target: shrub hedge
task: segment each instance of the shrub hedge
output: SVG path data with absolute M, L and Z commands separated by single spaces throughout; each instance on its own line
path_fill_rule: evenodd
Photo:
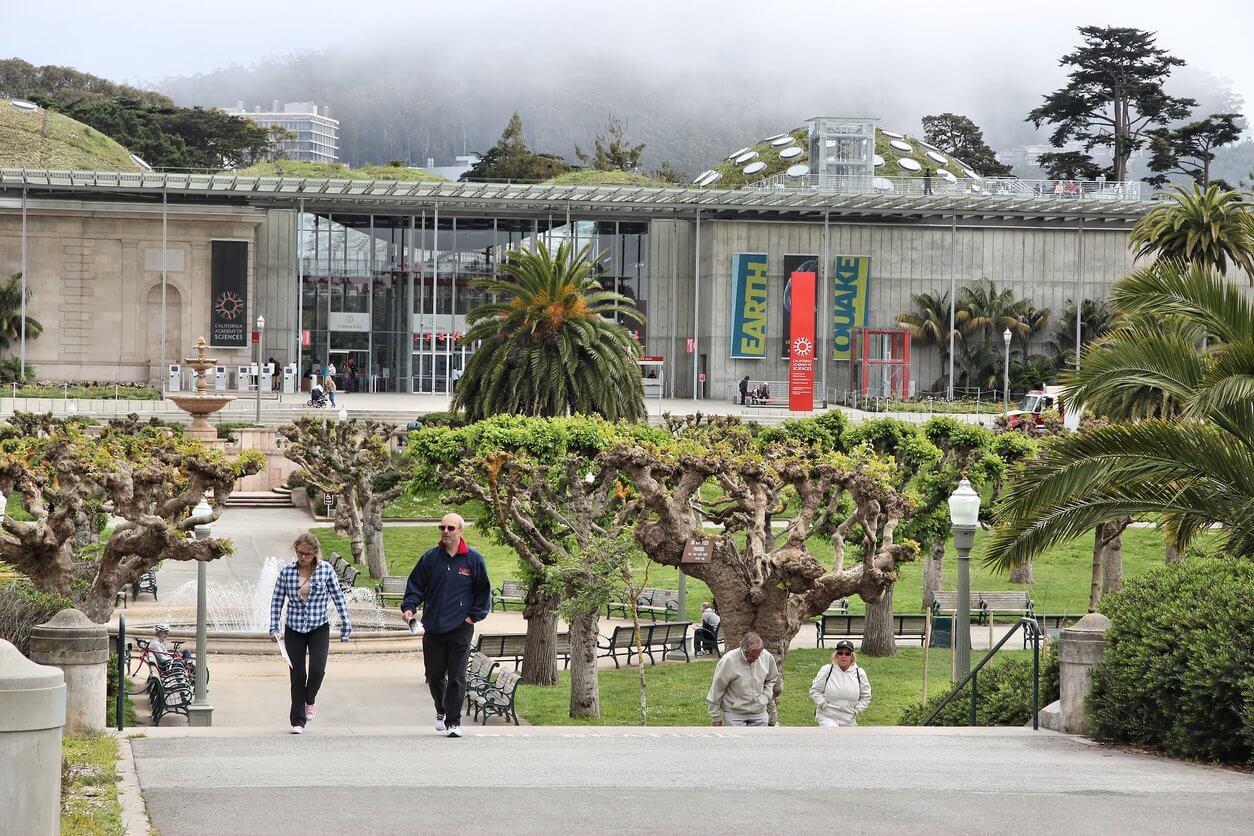
M 978 675 L 976 726 L 1023 725 L 1031 721 L 1032 689 L 1032 661 L 1030 653 L 1018 653 L 1014 656 L 994 660 Z M 1039 708 L 1059 698 L 1059 671 L 1057 655 L 1053 646 L 1041 651 Z M 970 686 L 968 685 L 933 721 L 933 725 L 952 726 L 967 726 L 970 718 Z M 920 725 L 943 699 L 943 695 L 929 699 L 926 704 L 909 707 L 901 714 L 899 725 Z
M 48 620 L 59 611 L 73 606 L 73 602 L 66 597 L 43 593 L 33 588 L 27 580 L 0 584 L 0 638 L 11 642 L 23 654 L 29 654 L 29 636 L 33 627 Z
M 1112 621 L 1105 657 L 1095 671 L 1088 707 L 1091 732 L 1099 739 L 1128 743 L 1164 750 L 1173 755 L 1229 762 L 1254 763 L 1254 560 L 1192 557 L 1131 580 L 1122 591 L 1103 597 L 1100 608 Z

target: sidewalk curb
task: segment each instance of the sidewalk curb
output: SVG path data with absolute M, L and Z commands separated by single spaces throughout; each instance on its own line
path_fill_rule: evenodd
M 122 810 L 121 816 L 124 832 L 129 836 L 149 836 L 153 831 L 141 790 L 130 740 L 115 732 L 118 740 L 118 800 Z

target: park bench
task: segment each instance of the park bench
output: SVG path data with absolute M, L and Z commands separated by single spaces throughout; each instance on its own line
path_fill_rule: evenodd
M 818 647 L 825 647 L 825 640 L 861 638 L 865 635 L 866 616 L 862 614 L 833 614 L 827 613 L 815 622 Z M 918 638 L 922 644 L 925 634 L 928 617 L 922 614 L 903 614 L 893 613 L 893 630 L 895 638 Z
M 1008 592 L 971 592 L 969 602 L 973 623 L 988 623 L 989 618 L 995 615 L 1013 615 L 1019 617 L 1033 617 L 1033 603 L 1026 591 L 1010 591 Z M 956 592 L 935 592 L 933 600 L 933 613 L 938 614 L 947 613 L 951 614 L 957 610 L 958 597 Z
M 496 606 L 500 605 L 502 611 L 506 611 L 509 604 L 525 605 L 526 588 L 523 582 L 508 580 L 503 582 L 499 589 L 493 590 L 490 611 L 495 611 Z
M 329 561 L 338 578 L 342 591 L 348 591 L 353 587 L 360 571 L 357 567 L 351 564 L 335 552 L 331 552 Z
M 465 714 L 470 716 L 473 704 L 472 695 L 485 693 L 492 681 L 492 675 L 499 666 L 497 662 L 480 652 L 475 651 L 470 654 L 467 664 L 466 689 L 466 701 Z
M 721 632 L 721 622 L 713 629 L 713 639 L 703 638 L 698 638 L 697 631 L 704 628 L 699 623 L 694 631 L 694 643 L 693 656 L 702 655 L 704 650 L 705 655 L 712 655 L 721 658 L 722 651 L 721 646 L 722 637 Z
M 149 570 L 133 582 L 122 587 L 115 595 L 115 605 L 120 602 L 126 609 L 126 587 L 130 587 L 132 593 L 131 600 L 137 600 L 139 594 L 146 592 L 153 596 L 155 602 L 157 598 L 158 586 L 155 571 Z
M 646 588 L 641 590 L 636 600 L 638 616 L 648 615 L 655 622 L 659 615 L 668 621 L 679 617 L 679 599 L 678 590 Z M 625 596 L 618 599 L 607 603 L 607 617 L 613 617 L 615 612 L 620 613 L 622 618 L 631 618 L 631 603 Z
M 640 649 L 649 657 L 651 664 L 656 664 L 655 650 L 662 652 L 664 658 L 668 651 L 682 651 L 687 662 L 691 660 L 687 648 L 687 634 L 691 623 L 690 621 L 644 624 L 640 625 Z M 610 638 L 603 643 L 598 643 L 599 658 L 609 657 L 614 660 L 616 668 L 620 666 L 619 656 L 622 651 L 626 652 L 626 664 L 630 665 L 632 657 L 636 654 L 637 646 L 632 625 L 616 626 Z
M 146 654 L 145 659 L 148 666 L 148 677 L 145 690 L 148 696 L 151 712 L 151 719 L 154 726 L 158 726 L 162 718 L 168 714 L 177 714 L 186 717 L 192 700 L 192 686 L 185 667 L 181 661 L 167 656 L 161 657 Z
M 398 604 L 402 601 L 407 588 L 408 577 L 404 576 L 385 576 L 380 579 L 377 589 L 381 606 Z
M 478 721 L 482 717 L 482 725 L 486 725 L 489 716 L 500 716 L 507 720 L 513 720 L 515 726 L 519 725 L 515 704 L 516 691 L 520 680 L 519 674 L 511 670 L 499 669 L 494 678 L 481 693 L 470 694 L 470 701 L 474 711 L 474 719 Z
M 496 660 L 512 661 L 517 671 L 524 658 L 526 638 L 526 633 L 502 633 L 500 634 L 479 634 L 474 650 Z M 564 667 L 568 667 L 570 659 L 570 632 L 558 632 L 556 636 L 555 655 L 564 661 Z

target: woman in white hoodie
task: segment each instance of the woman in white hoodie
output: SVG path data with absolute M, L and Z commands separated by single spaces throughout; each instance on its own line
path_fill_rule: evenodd
M 853 643 L 843 639 L 836 646 L 831 663 L 822 667 L 813 681 L 808 693 L 816 706 L 816 720 L 819 726 L 856 726 L 856 717 L 868 708 L 871 698 L 871 690 L 866 673 L 856 664 Z

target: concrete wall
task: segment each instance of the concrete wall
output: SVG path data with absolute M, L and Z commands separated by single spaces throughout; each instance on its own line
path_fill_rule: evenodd
M 703 220 L 701 226 L 701 332 L 697 347 L 708 359 L 706 397 L 725 398 L 727 381 L 737 381 L 746 373 L 756 380 L 787 380 L 787 362 L 780 358 L 784 254 L 823 254 L 823 224 Z M 1132 267 L 1125 230 L 1085 228 L 1083 274 L 1078 269 L 1078 237 L 1074 227 L 1004 226 L 960 221 L 954 240 L 955 276 L 958 286 L 986 277 L 1037 305 L 1059 313 L 1068 298 L 1105 296 L 1111 284 Z M 899 313 L 910 309 L 912 294 L 950 289 L 951 233 L 949 225 L 831 223 L 827 270 L 830 277 L 831 260 L 842 255 L 871 256 L 871 307 L 868 325 L 893 326 Z M 649 352 L 671 355 L 671 334 L 678 335 L 676 394 L 684 398 L 692 395 L 690 357 L 683 355 L 684 339 L 691 335 L 694 285 L 690 266 L 670 277 L 668 248 L 673 241 L 681 248 L 679 264 L 690 263 L 694 251 L 693 221 L 657 222 L 651 226 L 652 276 L 650 311 L 667 311 L 673 284 L 678 303 L 670 306 L 679 317 L 678 332 L 665 315 L 650 324 Z M 732 309 L 731 255 L 736 252 L 767 252 L 770 275 L 767 356 L 761 360 L 733 360 L 728 358 Z M 942 371 L 937 350 L 913 346 L 911 377 L 919 390 L 930 389 Z M 827 361 L 828 391 L 848 386 L 848 362 Z M 1047 332 L 1032 343 L 1034 351 L 1049 337 Z
M 161 357 L 161 205 L 30 200 L 27 220 L 27 283 L 32 293 L 27 312 L 43 326 L 43 334 L 27 342 L 27 362 L 35 366 L 36 377 L 43 379 L 154 381 L 163 361 L 177 362 L 187 355 L 198 336 L 209 333 L 210 242 L 215 239 L 240 239 L 250 242 L 249 284 L 252 316 L 256 311 L 255 231 L 265 213 L 226 207 L 170 207 L 167 230 L 166 357 Z M 21 214 L 18 200 L 0 200 L 0 278 L 21 271 Z M 227 366 L 247 361 L 248 350 L 215 350 L 214 355 Z

